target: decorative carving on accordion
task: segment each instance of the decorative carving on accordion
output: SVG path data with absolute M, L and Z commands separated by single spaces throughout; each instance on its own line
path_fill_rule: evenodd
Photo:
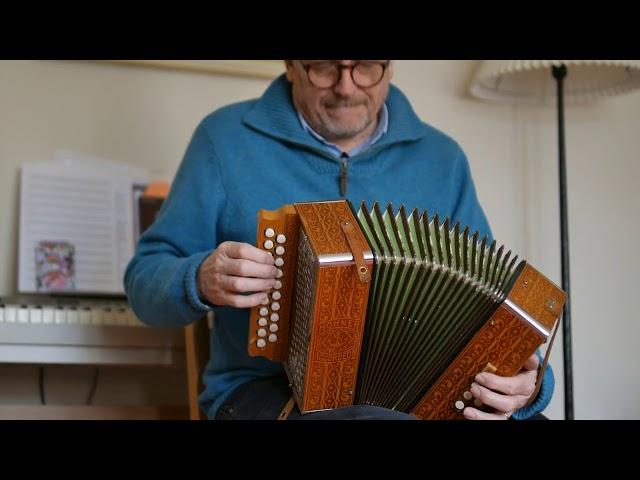
M 455 403 L 464 399 L 464 392 L 468 391 L 475 377 L 488 363 L 497 366 L 496 374 L 503 376 L 512 376 L 520 370 L 526 361 L 545 340 L 538 331 L 502 304 L 448 368 L 438 381 L 411 412 L 418 417 L 425 419 L 452 419 L 461 417 L 462 409 L 456 408 Z M 551 294 L 560 296 L 560 305 L 564 300 L 564 294 L 556 287 L 549 291 L 550 282 L 532 267 L 524 268 L 517 279 L 509 296 L 511 300 L 519 299 L 544 298 Z M 528 287 L 523 295 L 519 290 L 526 280 Z
M 461 416 L 462 410 L 455 408 L 455 402 L 464 399 L 463 393 L 469 390 L 476 374 L 482 371 L 488 363 L 499 366 L 495 373 L 502 376 L 510 376 L 517 373 L 526 360 L 540 344 L 540 337 L 513 314 L 504 307 L 500 307 L 489 322 L 483 327 L 445 372 L 440 379 L 412 412 L 417 417 L 425 419 L 455 419 Z
M 319 269 L 315 296 L 316 302 L 312 328 L 308 370 L 310 374 L 307 380 L 305 400 L 305 410 L 316 410 L 326 408 L 328 404 L 333 408 L 351 405 L 355 388 L 366 309 L 366 301 L 369 284 L 360 282 L 355 271 L 355 264 L 341 266 L 329 266 Z
M 547 278 L 530 265 L 526 265 L 521 275 L 510 294 L 510 298 L 531 316 L 536 319 L 550 331 L 555 322 L 562 312 L 563 307 L 566 297 L 566 293 L 559 289 Z
M 340 227 L 341 222 L 346 221 L 351 221 L 358 224 L 350 208 L 347 203 L 343 201 L 337 202 L 328 202 L 306 203 L 295 204 L 312 244 L 314 252 L 318 255 L 336 254 L 350 252 L 350 247 Z

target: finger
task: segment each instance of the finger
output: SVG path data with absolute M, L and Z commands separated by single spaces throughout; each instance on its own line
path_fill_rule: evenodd
M 539 363 L 539 359 L 538 357 L 534 352 L 527 360 L 523 366 L 524 371 L 525 370 L 537 370 Z
M 225 274 L 240 277 L 248 277 L 269 279 L 273 279 L 277 278 L 278 272 L 279 269 L 273 266 L 255 262 L 251 260 L 229 258 L 224 264 L 223 270 Z
M 258 292 L 265 292 L 271 289 L 275 286 L 275 279 L 249 278 L 228 275 L 223 277 L 224 288 L 229 292 L 235 293 Z
M 501 412 L 505 412 L 518 409 L 524 403 L 525 399 L 524 397 L 520 395 L 512 396 L 499 394 L 484 387 L 474 382 L 470 390 L 471 394 L 477 399 L 481 400 L 486 406 L 492 407 Z
M 250 295 L 234 295 L 230 294 L 225 296 L 225 304 L 237 308 L 251 308 L 259 305 L 268 303 L 268 296 L 264 293 L 257 293 Z
M 224 242 L 223 252 L 226 255 L 230 258 L 250 260 L 257 263 L 269 265 L 274 265 L 274 257 L 267 252 L 247 243 L 235 242 Z
M 509 418 L 503 413 L 489 413 L 476 409 L 472 407 L 466 407 L 463 411 L 463 415 L 466 419 L 473 420 L 505 420 Z
M 508 395 L 531 395 L 535 386 L 535 379 L 528 374 L 522 373 L 512 377 L 505 377 L 486 372 L 478 374 L 475 378 L 476 382 L 485 387 L 491 390 Z

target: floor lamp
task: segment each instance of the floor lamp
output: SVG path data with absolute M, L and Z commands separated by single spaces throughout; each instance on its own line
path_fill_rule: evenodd
M 640 87 L 640 61 L 628 60 L 505 60 L 501 61 L 480 61 L 471 85 L 471 95 L 486 100 L 516 100 L 540 103 L 555 101 L 557 105 L 558 131 L 558 154 L 560 205 L 560 231 L 562 288 L 568 295 L 563 314 L 563 352 L 565 407 L 565 419 L 570 420 L 574 419 L 573 394 L 573 374 L 571 340 L 569 246 L 567 191 L 567 177 L 565 155 L 564 105 L 590 102 L 602 97 L 623 93 Z

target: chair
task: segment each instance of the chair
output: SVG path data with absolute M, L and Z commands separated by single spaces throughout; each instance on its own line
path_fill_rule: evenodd
M 206 415 L 200 408 L 198 402 L 198 395 L 203 389 L 202 377 L 209 359 L 210 351 L 210 324 L 211 316 L 205 316 L 200 320 L 192 324 L 185 327 L 185 345 L 186 365 L 188 396 L 189 418 L 192 420 L 206 420 Z

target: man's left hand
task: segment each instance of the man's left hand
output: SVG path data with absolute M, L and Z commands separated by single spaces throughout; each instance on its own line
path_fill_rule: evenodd
M 506 420 L 517 410 L 525 406 L 535 390 L 539 360 L 535 352 L 525 363 L 521 372 L 512 377 L 503 377 L 487 372 L 478 373 L 470 391 L 474 398 L 486 405 L 493 408 L 494 412 L 490 413 L 471 407 L 466 407 L 463 412 L 465 418 L 472 420 Z

